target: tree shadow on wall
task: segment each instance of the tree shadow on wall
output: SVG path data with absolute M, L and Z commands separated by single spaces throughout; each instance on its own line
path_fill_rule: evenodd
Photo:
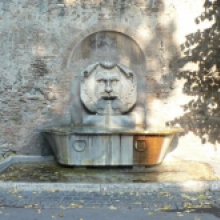
M 220 0 L 213 3 L 207 0 L 204 5 L 205 11 L 194 20 L 198 24 L 206 20 L 213 21 L 213 25 L 203 31 L 198 31 L 187 36 L 185 43 L 181 45 L 181 49 L 184 53 L 184 57 L 178 60 L 178 68 L 183 68 L 185 64 L 192 63 L 198 64 L 198 71 L 193 71 L 187 70 L 177 73 L 177 79 L 185 79 L 183 91 L 186 94 L 193 97 L 193 100 L 183 106 L 185 113 L 184 115 L 172 121 L 171 124 L 179 123 L 184 128 L 186 132 L 190 131 L 201 138 L 203 144 L 208 142 L 215 144 L 220 141 L 220 111 L 219 107 L 220 103 Z

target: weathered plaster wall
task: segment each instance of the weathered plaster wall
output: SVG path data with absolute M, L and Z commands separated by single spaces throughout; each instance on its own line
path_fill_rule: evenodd
M 219 84 L 219 29 L 218 18 L 220 13 L 218 2 L 211 2 L 199 0 L 72 0 L 4 0 L 0 2 L 0 76 L 0 99 L 1 103 L 0 122 L 0 154 L 7 156 L 11 151 L 26 154 L 48 154 L 49 150 L 46 143 L 36 128 L 53 122 L 62 123 L 67 123 L 71 122 L 70 102 L 69 83 L 73 73 L 73 69 L 68 67 L 68 59 L 73 50 L 86 36 L 102 30 L 112 30 L 127 35 L 135 41 L 143 51 L 145 55 L 147 69 L 145 74 L 147 85 L 147 127 L 161 127 L 179 124 L 185 129 L 185 133 L 180 137 L 176 151 L 190 157 L 190 153 L 192 149 L 196 150 L 201 157 L 217 155 L 220 149 L 219 142 L 220 125 L 219 120 L 220 113 L 219 108 L 220 97 Z M 74 70 L 81 70 L 80 62 L 86 62 L 78 59 Z

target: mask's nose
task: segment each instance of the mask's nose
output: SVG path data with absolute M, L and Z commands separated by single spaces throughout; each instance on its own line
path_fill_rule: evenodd
M 106 83 L 105 91 L 108 93 L 112 92 L 112 89 L 110 80 L 107 80 Z

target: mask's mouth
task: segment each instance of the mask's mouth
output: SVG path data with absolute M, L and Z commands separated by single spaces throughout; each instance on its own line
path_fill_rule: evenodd
M 117 96 L 113 95 L 115 96 L 110 95 L 112 96 L 108 95 L 110 96 L 106 95 L 104 95 L 103 94 L 102 99 L 107 100 L 113 100 L 117 98 Z
M 118 96 L 118 95 L 112 92 L 110 93 L 105 92 L 101 93 L 101 99 L 106 100 L 113 100 L 119 97 Z

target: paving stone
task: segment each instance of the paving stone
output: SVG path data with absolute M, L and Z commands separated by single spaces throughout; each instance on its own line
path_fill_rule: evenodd
M 184 207 L 182 202 L 181 201 L 177 201 L 176 204 L 177 209 L 183 209 Z
M 199 202 L 196 200 L 191 200 L 192 205 L 197 205 Z
M 214 203 L 211 205 L 216 208 L 220 208 L 220 204 Z
M 173 210 L 176 209 L 176 205 L 174 204 L 169 204 L 169 209 Z
M 73 199 L 73 197 L 71 196 L 64 196 L 63 199 L 63 201 L 72 201 Z
M 18 201 L 20 202 L 16 203 L 15 207 L 20 208 L 24 208 L 24 207 L 26 203 L 23 201 Z
M 155 208 L 151 203 L 148 207 L 149 211 L 154 211 L 155 209 Z

